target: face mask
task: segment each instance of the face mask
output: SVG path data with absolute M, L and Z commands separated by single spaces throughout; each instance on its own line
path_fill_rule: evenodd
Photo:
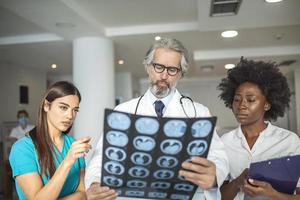
M 27 125 L 29 121 L 30 120 L 26 117 L 22 117 L 18 119 L 20 125 L 23 126 L 27 126 Z

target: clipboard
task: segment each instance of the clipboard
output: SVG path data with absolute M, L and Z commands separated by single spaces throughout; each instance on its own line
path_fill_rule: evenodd
M 263 181 L 267 182 L 271 184 L 273 188 L 280 192 L 288 194 L 293 194 L 296 188 L 300 175 L 300 154 L 295 156 L 287 156 L 279 158 L 262 161 L 261 162 L 251 163 L 249 170 L 249 177 L 255 180 Z

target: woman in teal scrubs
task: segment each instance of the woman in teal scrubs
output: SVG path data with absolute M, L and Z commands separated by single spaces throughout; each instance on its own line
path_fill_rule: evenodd
M 19 199 L 56 199 L 60 198 L 65 199 L 86 199 L 84 184 L 85 163 L 84 158 L 85 155 L 91 147 L 89 143 L 91 137 L 85 137 L 75 141 L 68 133 L 79 109 L 79 104 L 81 97 L 77 88 L 69 82 L 62 81 L 54 84 L 47 90 L 42 100 L 39 108 L 37 126 L 24 137 L 18 140 L 13 146 L 9 158 L 15 180 L 16 180 L 16 187 Z

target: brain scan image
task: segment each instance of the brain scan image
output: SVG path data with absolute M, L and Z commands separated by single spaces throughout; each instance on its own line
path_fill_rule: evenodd
M 106 136 L 106 140 L 107 140 L 109 144 L 120 147 L 123 147 L 127 145 L 128 141 L 128 137 L 125 133 L 117 131 L 109 131 Z
M 139 150 L 146 151 L 150 151 L 155 147 L 156 143 L 154 139 L 150 137 L 146 136 L 138 136 L 134 138 L 133 143 L 134 147 Z
M 174 188 L 175 190 L 184 191 L 188 192 L 193 190 L 194 188 L 194 186 L 190 184 L 180 183 L 176 184 L 175 184 Z
M 157 159 L 157 164 L 159 167 L 166 168 L 171 168 L 175 167 L 178 163 L 178 161 L 175 157 L 167 156 L 162 156 Z
M 118 178 L 114 176 L 104 176 L 103 178 L 103 182 L 107 185 L 113 187 L 118 187 L 122 186 L 123 182 L 123 180 Z
M 162 199 L 160 198 L 165 199 L 167 197 L 167 193 L 161 192 L 149 192 L 148 195 L 149 198 Z
M 105 152 L 105 155 L 111 160 L 118 161 L 122 161 L 126 158 L 126 154 L 125 151 L 119 148 L 113 147 L 108 147 Z
M 148 165 L 152 162 L 152 158 L 150 154 L 140 152 L 136 152 L 131 155 L 131 160 L 134 164 L 138 165 L 142 165 L 144 166 Z
M 170 137 L 174 137 L 178 138 L 183 136 L 185 133 L 187 128 L 187 124 L 183 121 L 179 120 L 169 120 L 164 126 L 164 132 L 166 136 Z
M 135 124 L 136 130 L 140 133 L 149 135 L 153 135 L 157 132 L 159 128 L 159 124 L 157 120 L 152 118 L 144 117 L 140 118 L 135 122 Z
M 145 193 L 143 192 L 145 191 L 138 191 L 134 190 L 134 191 L 129 190 L 125 192 L 125 195 L 129 196 L 138 197 L 143 197 Z
M 107 118 L 107 122 L 110 127 L 114 129 L 122 130 L 126 130 L 130 127 L 131 123 L 131 122 L 130 118 L 126 115 L 122 113 L 110 113 Z
M 154 172 L 153 176 L 158 179 L 168 179 L 173 178 L 174 174 L 174 172 L 170 170 L 162 169 L 160 170 L 158 170 Z
M 127 186 L 133 188 L 145 188 L 147 184 L 147 182 L 146 181 L 136 180 L 131 180 L 127 182 Z
M 113 161 L 108 161 L 110 162 L 106 162 L 104 165 L 104 168 L 108 173 L 116 175 L 120 175 L 124 173 L 125 169 L 124 166 L 117 162 Z
M 204 154 L 207 149 L 208 146 L 206 141 L 204 140 L 195 140 L 193 141 L 188 144 L 187 151 L 189 155 L 194 156 L 200 156 Z
M 194 122 L 191 128 L 192 136 L 196 138 L 201 138 L 205 137 L 211 132 L 212 128 L 212 123 L 208 120 L 199 120 L 195 122 Z
M 152 199 L 163 200 L 167 199 L 172 200 L 191 200 L 195 191 L 198 187 L 190 182 L 188 182 L 184 176 L 180 176 L 178 172 L 182 162 L 190 162 L 193 156 L 206 156 L 210 145 L 211 133 L 213 133 L 215 124 L 215 118 L 195 118 L 191 119 L 175 118 L 170 118 L 166 117 L 161 120 L 159 118 L 141 115 L 137 115 L 110 110 L 105 111 L 106 116 L 104 126 L 105 134 L 103 138 L 103 152 L 102 167 L 101 171 L 102 177 L 100 180 L 103 184 L 114 189 L 118 193 L 119 197 L 124 197 L 127 199 Z
M 179 153 L 182 149 L 182 143 L 178 140 L 172 139 L 169 139 L 165 140 L 161 143 L 160 148 L 162 152 L 166 154 L 175 155 Z
M 172 194 L 170 198 L 170 200 L 189 200 L 189 195 L 176 194 Z
M 151 184 L 151 188 L 156 189 L 166 189 L 170 188 L 171 184 L 167 182 L 158 181 L 156 182 L 152 182 Z
M 131 167 L 128 172 L 132 177 L 139 178 L 144 178 L 148 176 L 149 174 L 149 170 L 143 167 L 139 166 L 134 166 L 136 167 Z

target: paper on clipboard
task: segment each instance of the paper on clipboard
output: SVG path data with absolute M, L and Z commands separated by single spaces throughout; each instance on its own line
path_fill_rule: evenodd
M 273 188 L 280 192 L 289 194 L 293 194 L 297 185 L 300 175 L 300 154 L 295 156 L 289 156 L 263 161 L 261 162 L 251 163 L 249 171 L 249 177 L 253 179 L 267 182 L 271 184 Z

